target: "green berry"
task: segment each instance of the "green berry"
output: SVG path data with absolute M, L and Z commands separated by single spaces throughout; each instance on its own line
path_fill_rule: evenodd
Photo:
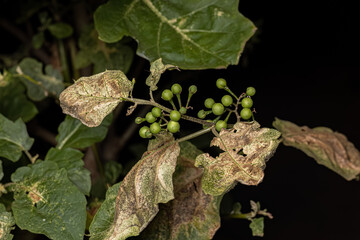
M 162 93 L 162 99 L 166 101 L 170 101 L 173 97 L 173 92 L 171 90 L 167 89 L 165 89 Z
M 179 122 L 174 121 L 170 120 L 167 125 L 168 132 L 169 130 L 171 133 L 175 133 L 179 131 L 180 130 L 180 126 Z
M 211 109 L 215 102 L 214 99 L 210 98 L 207 98 L 204 103 L 205 107 Z
M 215 127 L 218 132 L 220 132 L 222 128 L 226 128 L 225 129 L 227 128 L 227 123 L 225 121 L 221 120 L 220 120 L 216 122 L 216 126 Z
M 156 134 L 160 132 L 161 131 L 161 127 L 159 123 L 157 122 L 155 122 L 151 124 L 150 127 L 150 131 L 152 134 Z
M 246 90 L 246 94 L 249 96 L 254 96 L 256 92 L 256 89 L 253 87 L 248 87 Z
M 141 124 L 144 120 L 145 122 L 145 119 L 140 117 L 136 117 L 135 122 L 137 124 Z
M 198 118 L 203 119 L 207 116 L 206 112 L 204 110 L 200 110 L 197 114 Z
M 213 114 L 217 115 L 221 115 L 223 114 L 225 109 L 223 104 L 219 103 L 216 103 L 212 106 L 212 110 Z
M 151 112 L 153 115 L 153 116 L 157 118 L 158 117 L 160 117 L 162 112 L 160 108 L 156 107 L 153 107 L 151 111 Z
M 248 108 L 244 108 L 240 111 L 240 115 L 242 119 L 247 120 L 251 118 L 253 114 L 251 110 Z
M 192 84 L 189 88 L 189 94 L 195 94 L 197 91 L 197 86 L 193 85 Z
M 139 135 L 143 138 L 151 138 L 152 136 L 151 132 L 150 131 L 149 127 L 145 126 L 144 126 L 142 127 L 141 127 L 139 131 Z
M 145 118 L 148 123 L 152 123 L 156 121 L 156 117 L 151 113 L 153 112 L 148 112 L 145 117 Z
M 176 95 L 180 94 L 182 92 L 182 88 L 181 85 L 176 83 L 177 84 L 173 84 L 171 88 L 172 93 Z
M 174 110 L 170 112 L 170 119 L 174 121 L 179 121 L 179 120 L 181 117 L 181 115 L 179 111 L 175 110 Z
M 233 102 L 233 98 L 229 95 L 224 95 L 221 100 L 222 104 L 226 107 L 230 106 Z
M 185 115 L 187 111 L 188 110 L 184 107 L 181 107 L 179 110 L 180 114 Z
M 219 78 L 218 80 L 217 78 L 216 84 L 217 88 L 222 89 L 224 89 L 227 85 L 227 83 L 225 79 L 223 78 Z
M 253 100 L 250 98 L 243 98 L 241 102 L 242 107 L 245 108 L 251 108 L 253 105 Z

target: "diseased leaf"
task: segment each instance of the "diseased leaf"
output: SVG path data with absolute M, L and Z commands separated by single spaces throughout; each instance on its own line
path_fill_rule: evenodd
M 88 77 L 82 77 L 60 94 L 60 105 L 62 108 L 64 113 L 80 120 L 84 124 L 89 127 L 94 127 L 99 126 L 105 117 L 121 102 L 123 97 L 128 97 L 129 94 L 133 87 L 132 82 L 128 80 L 125 74 L 119 70 L 107 70 L 107 71 Z
M 5 207 L 1 202 L 0 204 L 0 239 L 3 240 L 9 240 L 13 239 L 13 235 L 9 233 L 15 228 L 15 226 L 14 228 L 15 222 L 15 221 L 11 213 L 6 211 Z
M 35 139 L 29 137 L 26 127 L 24 123 L 20 118 L 14 122 L 9 120 L 0 113 L 0 156 L 8 159 L 14 162 L 18 161 L 22 154 L 22 151 L 26 150 L 26 151 L 30 149 Z
M 34 233 L 44 234 L 51 239 L 61 239 L 82 240 L 84 236 L 86 217 L 86 201 L 85 197 L 69 180 L 65 169 L 58 169 L 57 164 L 50 161 L 38 161 L 34 164 L 19 168 L 12 174 L 11 179 L 15 184 L 13 188 L 15 200 L 12 205 L 12 209 L 16 223 L 21 229 L 25 229 Z
M 15 78 L 11 78 L 4 87 L 0 87 L 0 113 L 7 117 L 9 119 L 13 121 L 21 117 L 24 122 L 30 121 L 38 112 L 38 111 L 35 105 L 27 99 L 25 92 L 25 87 L 18 80 L 17 82 Z
M 325 127 L 310 128 L 306 126 L 301 127 L 291 122 L 276 118 L 272 125 L 281 132 L 284 145 L 294 147 L 302 151 L 310 157 L 315 159 L 317 163 L 325 166 L 340 175 L 347 180 L 358 179 L 360 174 L 360 153 L 350 141 L 342 134 Z
M 89 26 L 84 29 L 79 39 L 79 44 L 80 50 L 77 54 L 75 60 L 75 64 L 77 68 L 82 68 L 94 63 L 93 73 L 95 74 L 107 70 L 120 70 L 126 73 L 129 69 L 133 60 L 134 54 L 134 50 L 130 46 L 126 45 L 125 41 L 121 41 L 117 43 L 109 44 L 102 41 L 98 39 L 98 35 L 96 31 L 93 26 Z
M 144 153 L 142 157 L 126 176 L 120 185 L 116 199 L 115 212 L 114 216 L 104 216 L 104 213 L 112 211 L 104 208 L 95 215 L 93 222 L 90 228 L 91 240 L 109 239 L 116 240 L 125 239 L 131 236 L 137 236 L 145 228 L 158 212 L 158 204 L 167 202 L 174 198 L 173 191 L 172 175 L 175 170 L 176 160 L 180 151 L 179 145 L 169 133 L 158 134 L 156 139 L 149 142 L 148 150 Z M 100 225 L 97 221 L 101 221 L 104 225 Z M 110 203 L 107 207 L 114 207 Z
M 57 22 L 59 23 L 55 23 L 48 26 L 48 29 L 52 35 L 59 39 L 62 39 L 71 36 L 73 32 L 73 28 L 68 24 L 61 22 Z
M 258 217 L 260 218 L 255 218 L 251 219 L 251 223 L 249 225 L 252 231 L 252 236 L 256 236 L 263 237 L 264 235 L 264 218 L 262 217 Z
M 214 158 L 207 153 L 202 154 L 197 157 L 195 162 L 195 166 L 200 166 L 204 167 L 204 175 L 202 179 L 202 187 L 205 193 L 217 196 L 223 194 L 233 187 L 238 182 L 247 185 L 256 185 L 260 183 L 264 176 L 264 170 L 266 161 L 273 155 L 279 143 L 280 132 L 274 129 L 264 128 L 260 128 L 260 124 L 255 121 L 251 123 L 237 122 L 231 130 L 224 129 L 219 133 L 219 137 L 214 137 L 210 146 L 216 146 L 224 151 L 218 157 Z
M 168 69 L 173 68 L 175 68 L 175 66 L 169 64 L 165 65 L 162 63 L 162 59 L 160 58 L 151 63 L 150 70 L 150 74 L 146 80 L 146 84 L 149 86 L 151 91 L 153 91 L 157 90 L 157 84 L 160 79 L 161 75 Z
M 202 152 L 189 142 L 180 142 L 181 152 L 178 158 L 176 170 L 173 177 L 175 198 L 167 203 L 160 205 L 160 211 L 146 229 L 140 234 L 140 239 L 173 240 L 190 240 L 188 239 L 205 240 L 212 239 L 216 231 L 220 226 L 220 222 L 219 209 L 222 196 L 213 196 L 205 194 L 202 190 L 201 185 L 201 178 L 203 173 L 203 169 L 194 167 L 195 158 Z
M 59 149 L 68 148 L 66 147 L 77 148 L 84 148 L 88 147 L 97 142 L 102 141 L 105 137 L 108 131 L 108 127 L 111 123 L 112 119 L 112 115 L 108 115 L 103 121 L 100 126 L 92 128 L 86 126 L 82 124 L 79 120 L 69 116 L 66 116 L 65 120 L 59 125 L 58 130 L 58 134 L 56 137 L 56 141 L 59 143 L 55 146 Z
M 43 64 L 34 59 L 30 58 L 24 58 L 19 64 L 16 70 L 19 75 L 20 73 L 22 82 L 25 84 L 29 98 L 35 101 L 41 101 L 50 94 L 58 97 L 60 93 L 64 88 L 63 78 L 62 78 L 61 74 L 50 65 L 45 66 L 45 75 L 43 72 Z
M 78 150 L 73 149 L 69 148 L 59 149 L 55 148 L 51 148 L 48 152 L 45 158 L 45 161 L 51 161 L 56 163 L 59 169 L 63 168 L 66 169 L 69 180 L 76 186 L 78 187 L 79 191 L 86 195 L 89 195 L 91 186 L 91 182 L 90 173 L 87 169 L 84 168 L 84 163 L 82 159 L 83 153 Z
M 252 22 L 238 12 L 239 0 L 201 0 L 197 1 L 189 0 L 179 1 L 129 0 L 120 1 L 110 0 L 96 10 L 94 16 L 95 26 L 99 34 L 100 39 L 106 42 L 115 42 L 121 39 L 124 35 L 131 36 L 139 42 L 137 54 L 146 58 L 151 62 L 162 57 L 164 64 L 172 64 L 184 69 L 224 68 L 231 64 L 237 64 L 246 42 L 255 32 L 255 27 Z

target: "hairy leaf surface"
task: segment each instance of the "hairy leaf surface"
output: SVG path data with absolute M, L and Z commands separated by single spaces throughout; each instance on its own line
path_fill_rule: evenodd
M 63 168 L 66 169 L 69 180 L 85 195 L 89 195 L 91 186 L 91 182 L 90 173 L 87 169 L 84 168 L 84 163 L 82 159 L 83 153 L 78 150 L 69 148 L 59 149 L 55 148 L 51 148 L 48 152 L 45 158 L 45 161 L 51 161 L 56 163 L 59 169 Z
M 294 147 L 302 151 L 311 158 L 315 159 L 317 163 L 325 166 L 337 173 L 347 180 L 352 180 L 358 178 L 360 174 L 360 153 L 350 141 L 342 134 L 325 127 L 317 127 L 312 129 L 306 126 L 299 126 L 291 122 L 276 118 L 272 125 L 281 132 L 284 145 Z
M 41 101 L 50 94 L 58 97 L 60 93 L 64 88 L 63 79 L 61 73 L 53 68 L 50 64 L 45 67 L 45 75 L 43 72 L 43 64 L 34 59 L 28 58 L 24 58 L 19 64 L 17 71 L 21 76 L 21 81 L 25 84 L 29 98 L 35 101 Z
M 9 240 L 13 239 L 13 235 L 9 232 L 14 229 L 15 221 L 11 213 L 6 211 L 5 207 L 1 202 L 0 204 L 0 239 L 3 240 Z
M 95 216 L 92 225 L 90 228 L 91 240 L 102 240 L 107 239 L 118 240 L 137 235 L 144 229 L 155 216 L 159 210 L 158 203 L 165 203 L 174 198 L 172 176 L 176 165 L 176 161 L 180 151 L 179 145 L 170 134 L 165 133 L 163 134 L 158 134 L 156 139 L 149 142 L 148 150 L 143 155 L 139 161 L 129 172 L 121 183 L 117 194 L 116 201 L 99 210 Z M 103 216 L 113 210 L 107 208 L 110 208 L 115 208 L 115 212 L 113 216 Z M 98 221 L 105 223 L 101 226 Z
M 279 143 L 280 132 L 276 131 L 275 129 L 261 128 L 257 122 L 247 123 L 239 122 L 234 125 L 233 129 L 222 129 L 218 137 L 214 137 L 210 146 L 216 146 L 224 151 L 218 157 L 214 158 L 207 153 L 199 155 L 196 159 L 195 165 L 204 167 L 204 175 L 202 179 L 202 187 L 204 192 L 215 196 L 223 194 L 234 186 L 238 182 L 247 185 L 256 185 L 260 183 L 264 176 L 264 170 L 266 161 L 273 155 Z
M 38 161 L 34 164 L 19 168 L 12 174 L 11 179 L 16 184 L 13 188 L 15 200 L 12 205 L 12 209 L 16 223 L 21 229 L 25 229 L 31 232 L 36 233 L 44 234 L 51 239 L 61 239 L 82 240 L 84 236 L 86 217 L 86 201 L 85 196 L 68 180 L 66 169 L 58 169 L 57 164 L 50 161 Z
M 83 148 L 91 146 L 94 143 L 102 141 L 105 137 L 108 131 L 108 127 L 111 123 L 112 119 L 112 115 L 107 116 L 99 126 L 92 128 L 86 126 L 82 124 L 79 120 L 69 116 L 66 116 L 65 120 L 60 124 L 58 130 L 59 134 L 55 137 L 58 143 L 56 147 L 60 149 L 68 147 L 75 148 Z
M 107 70 L 107 71 L 88 77 L 82 77 L 79 79 L 72 85 L 63 91 L 60 95 L 60 105 L 62 108 L 64 113 L 80 120 L 84 124 L 89 127 L 94 127 L 99 126 L 105 117 L 121 102 L 123 97 L 128 97 L 129 94 L 133 87 L 132 82 L 128 80 L 125 74 L 119 70 Z
M 9 120 L 0 113 L 0 157 L 4 157 L 14 162 L 18 160 L 22 156 L 22 151 L 26 150 L 26 151 L 30 149 L 35 139 L 29 137 L 26 127 L 24 123 L 20 118 L 14 122 Z
M 189 0 L 180 1 L 171 0 L 167 1 L 149 0 L 127 0 L 121 1 L 111 0 L 98 8 L 94 16 L 95 26 L 99 33 L 100 39 L 106 42 L 115 42 L 121 39 L 124 35 L 131 36 L 139 42 L 137 54 L 153 61 L 162 57 L 164 64 L 172 64 L 184 69 L 224 68 L 231 64 L 237 64 L 241 53 L 247 40 L 254 34 L 255 28 L 252 22 L 238 12 L 239 0 L 201 0 L 197 1 Z
M 203 169 L 194 167 L 195 158 L 202 152 L 189 142 L 180 142 L 181 152 L 178 158 L 176 170 L 173 177 L 175 198 L 168 203 L 160 205 L 160 211 L 149 225 L 140 236 L 141 239 L 171 240 L 187 240 L 189 239 L 204 240 L 212 239 L 216 231 L 220 226 L 220 222 L 219 209 L 222 196 L 213 196 L 203 193 L 201 186 L 201 178 L 203 174 Z

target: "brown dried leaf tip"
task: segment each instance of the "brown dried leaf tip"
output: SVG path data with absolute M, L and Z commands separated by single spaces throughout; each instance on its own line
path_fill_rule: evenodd
M 224 151 L 218 157 L 214 158 L 207 153 L 199 155 L 196 159 L 195 165 L 204 167 L 204 175 L 202 179 L 202 187 L 205 193 L 217 196 L 223 194 L 234 186 L 237 181 L 247 185 L 257 185 L 262 181 L 264 174 L 265 163 L 274 153 L 279 143 L 280 132 L 276 131 L 275 129 L 263 128 L 256 122 L 246 123 L 240 122 L 235 124 L 233 129 L 227 130 L 224 129 L 220 132 L 219 137 L 215 137 L 211 142 L 211 146 L 217 146 Z
M 133 86 L 132 82 L 128 80 L 125 74 L 119 70 L 105 70 L 107 71 L 88 77 L 82 77 L 60 94 L 60 105 L 62 108 L 64 113 L 80 120 L 84 124 L 89 127 L 95 127 L 101 124 L 102 120 L 121 102 L 123 97 L 128 97 L 131 90 L 132 90 Z
M 360 153 L 350 141 L 342 134 L 325 127 L 317 127 L 312 129 L 306 126 L 301 127 L 291 122 L 276 118 L 272 125 L 282 133 L 283 141 L 284 145 L 291 146 L 301 150 L 310 157 L 314 158 L 317 162 L 317 163 L 325 166 L 339 174 L 347 180 L 351 180 L 359 178 L 360 170 Z

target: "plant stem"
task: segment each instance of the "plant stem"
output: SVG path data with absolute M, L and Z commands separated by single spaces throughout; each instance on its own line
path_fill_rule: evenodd
M 105 175 L 103 166 L 100 160 L 99 154 L 98 153 L 97 148 L 95 144 L 93 144 L 92 146 L 91 144 L 91 149 L 94 155 L 95 159 L 100 175 L 103 179 L 105 179 Z
M 64 76 L 64 82 L 70 82 L 70 76 L 66 54 L 64 44 L 62 40 L 60 40 L 58 41 L 59 53 L 60 57 L 61 65 L 62 72 Z
M 179 143 L 185 141 L 195 138 L 203 134 L 210 132 L 214 127 L 215 126 L 211 126 L 211 127 L 206 128 L 193 133 L 181 138 L 176 141 L 179 142 Z
M 27 150 L 23 149 L 24 152 L 31 162 L 33 165 L 38 157 L 38 155 L 32 156 Z

